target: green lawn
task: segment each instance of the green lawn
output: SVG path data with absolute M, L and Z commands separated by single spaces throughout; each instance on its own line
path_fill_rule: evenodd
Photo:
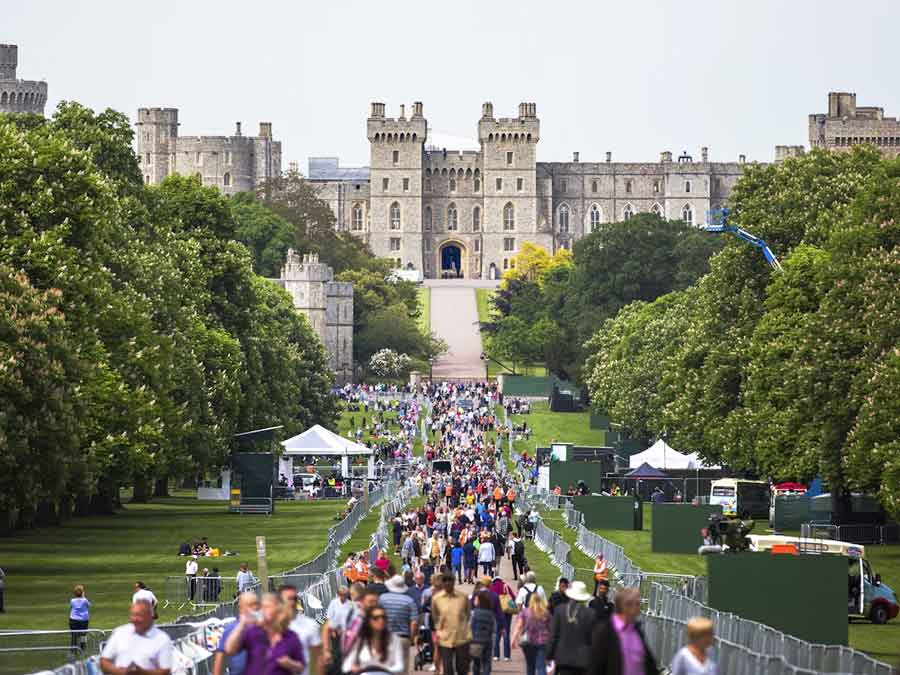
M 550 412 L 548 402 L 543 401 L 532 404 L 530 415 L 511 415 L 514 424 L 520 425 L 524 419 L 532 430 L 531 439 L 514 441 L 514 447 L 519 454 L 526 449 L 532 455 L 536 447 L 547 447 L 550 441 L 572 443 L 577 445 L 596 446 L 603 445 L 603 432 L 589 427 L 590 412 L 558 413 Z
M 430 288 L 421 286 L 417 289 L 420 311 L 420 315 L 418 322 L 420 329 L 427 334 L 431 332 L 431 324 L 430 319 L 431 307 Z
M 229 514 L 223 502 L 199 502 L 185 492 L 147 504 L 129 504 L 116 516 L 74 518 L 62 527 L 48 527 L 0 539 L 0 560 L 6 573 L 6 613 L 0 615 L 0 629 L 67 629 L 68 603 L 74 584 L 84 584 L 91 606 L 91 628 L 110 628 L 125 622 L 134 582 L 142 579 L 163 600 L 165 577 L 183 574 L 185 559 L 176 555 L 180 543 L 208 536 L 211 545 L 238 553 L 235 557 L 201 559 L 201 568 L 217 566 L 223 576 L 234 576 L 240 562 L 247 560 L 255 571 L 255 536 L 266 535 L 269 571 L 274 574 L 320 554 L 341 504 L 334 501 L 311 503 L 279 503 L 273 516 Z M 161 622 L 174 620 L 179 613 L 174 607 L 160 609 Z
M 484 288 L 475 288 L 476 298 L 476 302 L 479 321 L 483 323 L 490 321 L 491 309 L 490 301 L 494 293 L 494 289 Z
M 355 423 L 357 428 L 361 425 L 364 414 L 362 411 L 354 412 L 342 410 L 339 417 L 337 433 L 345 437 L 351 429 L 351 420 Z M 389 411 L 385 413 L 385 418 L 393 431 L 398 431 L 399 427 L 396 422 L 397 416 L 396 412 Z M 424 451 L 421 440 L 421 437 L 417 434 L 414 441 L 413 454 L 417 456 L 423 455 Z M 361 442 L 366 443 L 370 440 L 376 440 L 370 431 L 364 431 Z M 371 411 L 368 416 L 371 425 Z M 360 464 L 365 463 L 360 460 Z

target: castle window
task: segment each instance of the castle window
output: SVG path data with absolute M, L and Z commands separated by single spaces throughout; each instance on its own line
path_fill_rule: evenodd
M 430 206 L 425 208 L 424 217 L 424 227 L 425 231 L 432 231 L 432 210 Z
M 145 181 L 146 184 L 150 184 L 150 177 L 149 175 L 145 175 L 144 177 Z
M 659 193 L 660 191 L 660 181 L 656 179 L 653 183 L 653 192 L 655 193 Z
M 451 192 L 455 192 L 457 187 L 456 180 L 455 178 L 451 178 L 449 181 L 449 191 Z
M 403 191 L 408 192 L 409 190 L 410 179 L 408 178 L 403 178 Z
M 559 232 L 569 232 L 569 220 L 570 210 L 568 205 L 564 204 L 560 206 L 558 216 Z
M 148 165 L 151 164 L 151 155 L 150 153 L 146 153 L 146 162 Z
M 481 244 L 480 239 L 476 239 L 474 242 L 474 251 L 479 253 L 481 249 L 480 242 Z
M 498 192 L 502 190 L 502 178 L 496 178 L 495 184 L 496 186 L 496 191 L 498 191 Z
M 201 152 L 196 152 L 195 155 L 195 161 L 198 166 L 202 166 L 203 162 L 203 156 Z
M 395 149 L 392 153 L 392 161 L 395 166 L 399 163 L 399 151 Z
M 651 208 L 651 212 L 657 216 L 662 218 L 662 208 L 659 203 L 655 203 Z
M 633 180 L 629 179 L 625 181 L 625 192 L 630 194 L 633 190 Z
M 391 205 L 389 214 L 390 216 L 390 228 L 394 230 L 399 230 L 401 226 L 401 213 L 399 204 L 395 202 Z
M 514 156 L 512 151 L 508 151 L 506 154 L 506 161 L 507 165 L 512 165 Z
M 390 251 L 401 251 L 401 238 L 397 237 L 391 237 L 389 240 L 389 245 Z
M 623 220 L 628 221 L 634 214 L 634 209 L 631 204 L 626 204 L 623 210 Z
M 455 204 L 451 203 L 447 211 L 447 231 L 458 231 L 458 213 Z
M 599 227 L 601 222 L 601 213 L 600 209 L 597 204 L 593 204 L 590 209 L 590 228 L 592 232 L 596 231 Z
M 509 262 L 508 258 L 504 258 L 503 261 L 503 269 L 506 270 L 509 268 Z
M 567 192 L 567 180 L 563 179 L 565 180 L 561 180 L 559 184 L 560 188 L 560 192 L 565 193 Z
M 591 187 L 592 193 L 597 193 L 598 189 L 598 182 L 597 180 L 593 180 L 591 184 Z
M 430 178 L 426 178 L 425 181 L 425 191 L 427 192 L 431 192 L 432 190 L 432 183 Z
M 517 187 L 517 191 L 521 192 L 524 188 L 524 179 L 522 178 L 517 178 L 517 182 L 516 183 Z
M 474 181 L 473 188 L 474 192 L 479 192 L 481 188 L 481 183 L 480 179 L 476 178 Z
M 229 165 L 232 164 L 232 152 L 230 151 L 225 151 L 225 164 Z
M 515 251 L 515 238 L 511 237 L 505 237 L 503 240 L 504 251 L 509 252 Z
M 512 203 L 508 203 L 504 206 L 503 213 L 503 229 L 506 231 L 511 231 L 515 229 L 515 210 Z
M 355 231 L 362 231 L 363 227 L 363 212 L 361 204 L 355 204 L 352 209 L 351 214 L 351 228 Z
M 382 190 L 386 193 L 389 189 L 389 183 L 390 179 L 388 178 L 383 178 L 382 181 Z
M 480 207 L 476 206 L 473 210 L 472 221 L 472 225 L 473 231 L 479 231 L 481 226 L 481 214 Z
M 686 180 L 684 184 L 684 189 L 685 193 L 690 193 L 692 190 L 692 183 L 690 180 Z
M 693 210 L 690 204 L 686 204 L 682 209 L 681 215 L 684 222 L 689 225 L 693 225 L 694 219 Z
M 231 175 L 229 172 L 225 172 L 223 176 L 223 186 L 226 187 L 230 187 L 231 185 Z

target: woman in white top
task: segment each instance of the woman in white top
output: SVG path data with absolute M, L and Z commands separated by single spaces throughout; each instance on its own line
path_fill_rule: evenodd
M 478 561 L 482 566 L 484 575 L 491 577 L 493 576 L 493 568 L 496 557 L 496 555 L 492 541 L 489 538 L 482 541 L 478 550 Z
M 670 675 L 717 675 L 718 671 L 715 662 L 711 659 L 709 652 L 714 640 L 714 625 L 710 619 L 703 617 L 694 617 L 687 622 L 687 636 L 688 644 L 678 651 L 670 666 Z
M 376 606 L 367 610 L 363 624 L 357 636 L 346 652 L 342 665 L 343 673 L 381 673 L 398 675 L 404 671 L 404 658 L 403 647 L 398 636 L 388 631 L 385 609 Z

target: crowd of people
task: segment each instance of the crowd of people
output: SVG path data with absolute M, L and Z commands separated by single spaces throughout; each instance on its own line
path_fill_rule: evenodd
M 503 398 L 493 384 L 447 384 L 422 386 L 430 404 L 426 420 L 428 460 L 413 465 L 411 478 L 419 489 L 419 503 L 396 514 L 391 524 L 391 550 L 381 550 L 373 562 L 364 554 L 349 555 L 342 568 L 345 583 L 328 606 L 323 627 L 303 614 L 296 589 L 285 585 L 272 594 L 240 593 L 237 619 L 226 628 L 214 659 L 214 675 L 270 675 L 386 673 L 404 675 L 414 670 L 431 670 L 443 675 L 489 675 L 497 660 L 511 661 L 513 647 L 522 649 L 526 675 L 650 675 L 660 671 L 640 626 L 640 594 L 635 588 L 620 589 L 610 600 L 610 569 L 601 555 L 595 560 L 593 593 L 582 581 L 559 578 L 549 596 L 528 563 L 525 542 L 535 515 L 524 506 L 519 482 L 507 472 L 498 438 L 505 429 L 493 413 Z M 153 625 L 150 601 L 135 596 L 130 624 L 116 630 L 103 652 L 101 667 L 106 673 L 150 673 L 164 675 L 172 660 Z M 716 674 L 709 652 L 714 632 L 707 620 L 692 620 L 688 625 L 688 644 L 670 665 L 674 675 Z M 531 473 L 527 456 L 517 460 L 518 471 Z M 445 470 L 433 471 L 436 462 Z

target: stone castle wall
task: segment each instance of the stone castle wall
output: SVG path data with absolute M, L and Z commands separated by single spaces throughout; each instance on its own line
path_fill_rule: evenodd
M 33 113 L 43 115 L 48 93 L 48 86 L 46 82 L 42 81 L 25 80 L 17 79 L 18 53 L 17 46 L 10 44 L 0 44 L 0 112 L 13 113 Z
M 895 117 L 885 117 L 883 108 L 857 106 L 855 93 L 843 92 L 833 92 L 828 94 L 828 112 L 810 115 L 808 123 L 810 147 L 826 149 L 832 151 L 848 151 L 857 145 L 868 144 L 876 148 L 884 156 L 890 158 L 900 157 L 900 121 Z

